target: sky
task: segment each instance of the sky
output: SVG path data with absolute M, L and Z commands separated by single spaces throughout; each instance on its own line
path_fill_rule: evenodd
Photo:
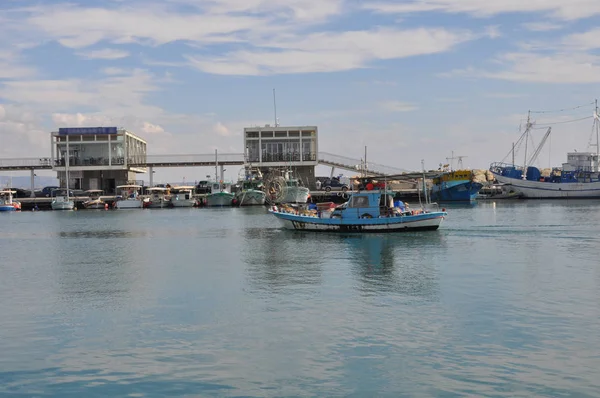
M 277 94 L 277 114 L 280 125 L 318 125 L 320 151 L 359 159 L 367 146 L 370 161 L 405 169 L 436 168 L 453 154 L 463 156 L 464 167 L 487 168 L 491 162 L 502 160 L 509 152 L 530 109 L 539 128 L 534 131 L 534 144 L 539 142 L 549 123 L 567 122 L 553 125 L 551 137 L 538 158 L 541 167 L 564 163 L 567 150 L 587 151 L 592 127 L 593 104 L 600 81 L 599 1 L 593 0 L 414 0 L 408 1 L 311 0 L 91 0 L 53 1 L 1 0 L 0 9 L 0 158 L 49 156 L 49 131 L 68 126 L 122 126 L 147 140 L 149 154 L 242 153 L 244 127 L 273 123 L 273 88 Z M 154 180 L 201 179 L 212 171 L 196 169 L 157 169 Z

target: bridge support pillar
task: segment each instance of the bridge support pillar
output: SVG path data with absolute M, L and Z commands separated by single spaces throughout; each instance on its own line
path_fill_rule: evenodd
M 35 171 L 36 170 L 32 169 L 30 171 L 30 180 L 31 190 L 30 197 L 33 198 L 35 197 L 34 189 L 35 187 L 35 175 L 36 177 Z
M 224 181 L 224 165 L 221 164 L 220 167 L 220 181 Z
M 330 179 L 333 178 L 335 170 L 335 168 L 333 165 L 331 168 Z
M 154 171 L 152 166 L 148 166 L 149 180 L 149 187 L 153 187 L 153 177 Z

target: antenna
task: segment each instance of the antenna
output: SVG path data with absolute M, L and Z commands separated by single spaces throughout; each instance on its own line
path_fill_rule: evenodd
M 279 126 L 278 125 L 277 113 L 276 102 L 276 95 L 275 88 L 273 88 L 273 95 L 274 109 L 275 127 Z

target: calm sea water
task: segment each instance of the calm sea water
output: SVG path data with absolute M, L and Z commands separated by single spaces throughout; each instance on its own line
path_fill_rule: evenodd
M 264 209 L 184 209 L 128 211 L 30 212 L 0 216 L 0 395 L 80 397 L 103 396 L 347 396 L 434 397 L 483 396 L 514 397 L 549 396 L 600 397 L 600 201 L 535 201 L 447 207 L 450 215 L 439 231 L 384 235 L 339 235 L 283 231 Z

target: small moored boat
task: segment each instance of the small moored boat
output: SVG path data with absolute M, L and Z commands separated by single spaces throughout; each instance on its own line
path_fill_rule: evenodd
M 144 207 L 149 208 L 166 208 L 171 207 L 170 189 L 162 187 L 152 187 L 145 190 L 149 193 L 149 197 L 147 201 L 144 201 Z
M 116 201 L 114 203 L 114 207 L 117 209 L 138 209 L 143 207 L 142 201 L 139 195 L 139 191 L 142 187 L 138 185 L 121 185 L 116 187 L 117 192 L 121 191 L 121 195 L 117 197 Z
M 103 190 L 90 189 L 85 192 L 89 195 L 89 199 L 83 202 L 84 209 L 105 209 L 107 205 L 101 198 Z
M 70 199 L 70 189 L 56 189 L 51 192 L 52 199 L 51 206 L 52 210 L 73 210 L 75 206 L 74 201 Z
M 232 206 L 233 204 L 234 195 L 231 191 L 231 184 L 229 183 L 218 182 L 213 184 L 212 187 L 211 193 L 206 196 L 206 206 L 211 207 L 219 207 Z
M 12 195 L 17 192 L 10 189 L 5 190 L 0 190 L 0 212 L 4 212 L 20 210 L 21 208 L 20 202 L 14 201 Z
M 171 199 L 171 203 L 173 207 L 193 207 L 197 205 L 197 200 L 193 197 L 193 193 L 195 188 L 194 186 L 177 186 L 172 188 L 173 192 Z
M 362 232 L 391 232 L 402 231 L 437 230 L 447 214 L 444 210 L 440 211 L 432 211 L 425 209 L 411 210 L 406 206 L 395 206 L 392 194 L 388 191 L 370 190 L 350 194 L 348 201 L 330 211 L 310 210 L 298 210 L 289 206 L 273 207 L 268 211 L 281 221 L 285 228 L 306 231 Z

